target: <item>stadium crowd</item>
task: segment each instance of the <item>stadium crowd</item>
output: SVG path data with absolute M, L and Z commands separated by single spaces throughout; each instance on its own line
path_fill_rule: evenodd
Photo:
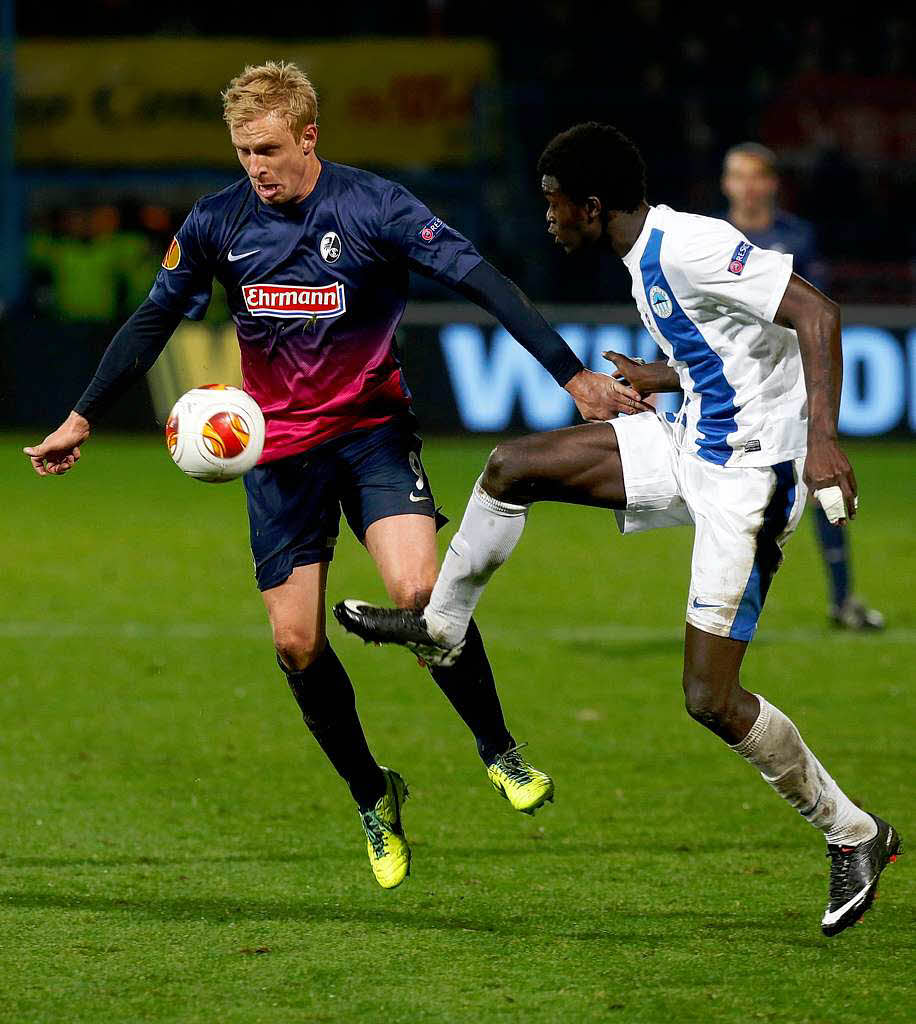
M 721 215 L 726 206 L 718 185 L 722 155 L 737 142 L 756 139 L 775 149 L 781 157 L 782 205 L 814 222 L 835 297 L 854 302 L 908 302 L 913 297 L 914 218 L 900 216 L 911 207 L 913 164 L 909 143 L 914 97 L 912 27 L 906 18 L 891 13 L 866 21 L 836 13 L 799 17 L 793 8 L 771 10 L 749 29 L 745 10 L 726 11 L 700 23 L 686 7 L 650 0 L 600 9 L 562 0 L 491 5 L 446 0 L 389 5 L 358 2 L 312 9 L 300 37 L 332 40 L 359 35 L 491 39 L 498 49 L 499 77 L 479 102 L 499 110 L 498 144 L 459 174 L 442 175 L 435 167 L 412 172 L 407 184 L 452 222 L 475 235 L 482 249 L 539 301 L 575 301 L 601 293 L 606 301 L 628 302 L 629 286 L 613 259 L 565 260 L 545 250 L 537 226 L 538 194 L 532 166 L 546 138 L 571 122 L 592 119 L 614 123 L 639 141 L 651 168 L 649 196 L 682 209 Z M 121 36 L 208 37 L 218 23 L 220 36 L 270 36 L 243 19 L 228 23 L 215 3 L 157 5 L 155 20 L 126 0 L 110 0 L 78 12 L 61 10 L 54 19 L 54 35 L 73 39 Z M 46 36 L 49 25 L 34 9 L 22 8 L 17 31 L 24 40 Z M 55 213 L 38 192 L 29 200 L 33 234 L 40 239 Z M 34 280 L 48 288 L 40 241 L 32 246 Z M 58 238 L 85 237 L 85 229 L 66 217 Z M 171 219 L 181 219 L 186 211 L 176 192 Z M 132 233 L 138 225 L 122 212 L 123 231 Z M 98 205 L 107 207 L 124 199 L 102 194 Z M 518 45 L 518 25 L 524 24 L 524 46 Z M 397 178 L 398 168 L 379 168 Z

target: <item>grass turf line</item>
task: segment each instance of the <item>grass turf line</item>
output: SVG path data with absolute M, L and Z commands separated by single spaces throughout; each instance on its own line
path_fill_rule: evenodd
M 489 588 L 479 612 L 511 728 L 557 781 L 557 803 L 531 819 L 513 813 L 490 789 L 465 729 L 429 680 L 401 651 L 363 647 L 332 628 L 332 640 L 353 677 L 366 730 L 379 759 L 403 771 L 412 787 L 405 820 L 414 851 L 413 878 L 393 894 L 375 887 L 347 793 L 305 731 L 272 658 L 260 600 L 252 584 L 241 486 L 210 487 L 183 479 L 155 440 L 101 436 L 87 445 L 81 465 L 64 481 L 31 477 L 18 437 L 7 437 L 0 453 L 6 528 L 0 558 L 6 608 L 1 629 L 2 784 L 0 798 L 0 1019 L 21 1021 L 342 1022 L 674 1020 L 851 1021 L 912 1019 L 913 887 L 907 856 L 889 870 L 867 924 L 831 941 L 819 935 L 828 869 L 819 837 L 714 738 L 687 719 L 679 692 L 680 645 L 690 543 L 686 529 L 624 539 L 601 511 L 549 506 L 535 508 L 520 548 Z M 850 444 L 863 498 L 853 540 L 857 586 L 889 615 L 890 638 L 836 635 L 824 623 L 824 580 L 807 521 L 791 543 L 746 664 L 745 681 L 784 708 L 849 794 L 896 823 L 905 839 L 916 835 L 911 796 L 913 581 L 916 563 L 906 482 L 911 447 Z M 433 439 L 423 453 L 436 493 L 456 524 L 490 441 Z M 344 539 L 331 572 L 330 596 L 384 597 L 367 556 Z

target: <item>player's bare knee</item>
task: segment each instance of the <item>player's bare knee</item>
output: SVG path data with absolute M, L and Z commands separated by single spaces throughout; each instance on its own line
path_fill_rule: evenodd
M 715 732 L 719 731 L 722 725 L 727 721 L 729 713 L 729 688 L 712 684 L 707 679 L 685 671 L 683 681 L 686 710 L 694 720 Z
M 390 595 L 396 607 L 421 611 L 429 602 L 435 579 L 421 582 L 408 580 L 399 581 L 389 587 Z
M 291 671 L 300 671 L 306 668 L 316 660 L 323 650 L 326 644 L 325 636 L 299 626 L 277 625 L 273 630 L 275 649 L 282 663 Z
M 487 493 L 496 498 L 505 499 L 512 497 L 524 479 L 525 460 L 520 442 L 507 442 L 499 445 L 493 450 L 487 462 L 482 479 L 482 484 Z

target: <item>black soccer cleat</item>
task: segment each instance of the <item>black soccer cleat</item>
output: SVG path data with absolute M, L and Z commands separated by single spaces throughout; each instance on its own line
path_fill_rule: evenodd
M 464 648 L 464 640 L 452 647 L 441 645 L 431 636 L 421 613 L 414 610 L 378 607 L 352 598 L 335 604 L 333 614 L 343 628 L 361 638 L 368 643 L 393 643 L 406 647 L 429 665 L 436 667 L 450 667 L 456 662 Z
M 827 844 L 827 855 L 831 862 L 829 883 L 828 902 L 821 924 L 823 935 L 834 936 L 860 920 L 871 907 L 876 897 L 881 873 L 888 864 L 895 861 L 900 849 L 900 839 L 894 827 L 874 815 L 870 815 L 877 825 L 877 834 L 870 840 L 853 847 Z

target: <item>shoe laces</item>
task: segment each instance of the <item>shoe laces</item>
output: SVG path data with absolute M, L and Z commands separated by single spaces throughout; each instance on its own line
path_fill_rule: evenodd
M 511 748 L 499 756 L 496 760 L 497 765 L 507 776 L 512 781 L 519 784 L 526 784 L 531 780 L 530 769 L 528 765 L 521 756 L 519 752 L 528 743 L 521 743 Z
M 831 895 L 846 894 L 850 889 L 850 873 L 854 863 L 856 847 L 838 846 L 828 849 L 826 856 L 831 860 L 829 884 Z
M 376 811 L 374 809 L 361 813 L 361 821 L 366 834 L 376 856 L 383 857 L 386 851 L 386 827 Z
M 372 621 L 390 631 L 411 633 L 417 636 L 424 636 L 427 642 L 431 642 L 421 612 L 407 608 L 375 608 L 363 613 L 366 619 Z
M 410 628 L 420 630 L 425 630 L 425 624 L 421 612 L 414 609 L 404 608 L 392 609 L 389 612 L 391 622 L 396 624 L 401 628 Z

